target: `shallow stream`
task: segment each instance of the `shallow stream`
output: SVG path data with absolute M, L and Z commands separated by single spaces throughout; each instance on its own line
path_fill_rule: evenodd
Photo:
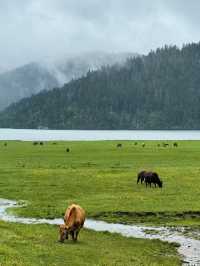
M 117 224 L 109 223 L 102 221 L 98 221 L 87 219 L 84 226 L 85 228 L 97 231 L 107 231 L 111 233 L 119 233 L 126 237 L 131 237 L 147 239 L 158 239 L 162 241 L 175 242 L 180 244 L 178 251 L 183 257 L 183 265 L 200 266 L 200 240 L 194 239 L 185 235 L 184 234 L 184 227 L 178 227 L 174 228 L 168 227 L 157 227 L 149 226 L 131 225 Z M 7 208 L 20 207 L 20 205 L 15 201 L 8 200 L 4 199 L 0 199 L 0 220 L 10 222 L 14 222 L 28 224 L 59 224 L 63 223 L 63 219 L 57 219 L 59 218 L 51 219 L 47 219 L 27 218 L 17 217 L 6 212 Z M 194 232 L 194 238 L 200 238 L 200 232 Z

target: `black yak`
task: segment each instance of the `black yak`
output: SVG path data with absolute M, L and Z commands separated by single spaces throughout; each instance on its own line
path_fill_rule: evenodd
M 141 183 L 142 184 L 145 179 L 145 175 L 146 171 L 140 171 L 142 172 L 138 173 L 137 180 L 137 185 L 140 181 Z
M 137 181 L 137 185 L 140 181 L 141 183 L 145 182 L 147 188 L 148 184 L 151 187 L 152 182 L 156 187 L 157 184 L 160 188 L 163 186 L 163 182 L 160 179 L 157 173 L 156 172 L 152 172 L 142 171 L 138 174 Z
M 157 184 L 161 189 L 163 185 L 163 183 L 160 179 L 157 173 L 155 172 L 146 172 L 144 177 L 145 181 L 146 187 L 149 185 L 151 187 L 152 182 L 155 186 L 155 188 Z

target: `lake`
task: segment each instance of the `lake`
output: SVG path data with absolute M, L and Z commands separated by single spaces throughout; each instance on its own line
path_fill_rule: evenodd
M 98 140 L 200 140 L 200 130 L 41 130 L 35 129 L 37 130 L 31 129 L 0 129 L 0 140 L 13 140 L 32 141 L 36 140 L 47 141 L 57 140 L 56 141 L 62 140 L 77 141 L 81 141 L 85 140 L 89 141 Z

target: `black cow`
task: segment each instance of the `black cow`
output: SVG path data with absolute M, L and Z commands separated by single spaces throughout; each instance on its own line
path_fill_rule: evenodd
M 174 147 L 178 147 L 178 143 L 176 142 L 174 143 L 173 144 Z
M 169 147 L 169 144 L 167 143 L 163 143 L 163 147 Z
M 142 172 L 138 173 L 137 181 L 137 185 L 140 181 L 142 185 L 143 181 L 145 181 L 145 175 L 146 171 L 140 171 Z
M 137 181 L 137 185 L 140 181 L 142 185 L 143 182 L 145 182 L 147 188 L 148 184 L 151 187 L 152 182 L 156 187 L 157 184 L 160 188 L 161 187 L 163 186 L 163 182 L 160 179 L 157 173 L 156 172 L 152 172 L 142 171 L 138 174 Z
M 163 185 L 163 183 L 160 179 L 157 173 L 155 172 L 146 172 L 144 175 L 144 176 L 146 187 L 149 185 L 151 187 L 152 182 L 156 188 L 156 185 L 158 185 L 161 189 Z
M 121 148 L 122 146 L 121 142 L 120 144 L 119 142 L 117 145 L 117 148 Z

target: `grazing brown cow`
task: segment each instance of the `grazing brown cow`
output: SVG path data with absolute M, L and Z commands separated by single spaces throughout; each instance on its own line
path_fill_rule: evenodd
M 60 242 L 64 242 L 65 239 L 68 239 L 68 235 L 70 234 L 73 240 L 76 241 L 80 230 L 83 227 L 85 219 L 85 212 L 79 205 L 73 204 L 72 205 L 68 207 L 65 213 L 64 220 L 65 224 L 61 224 L 59 227 L 60 237 Z

